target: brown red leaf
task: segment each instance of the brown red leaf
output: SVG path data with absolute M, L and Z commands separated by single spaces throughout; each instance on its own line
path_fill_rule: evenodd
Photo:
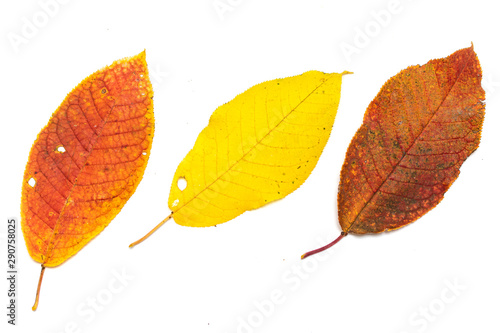
M 104 229 L 119 212 L 138 186 L 146 168 L 154 132 L 154 122 L 152 98 L 153 94 L 145 59 L 145 51 L 136 56 L 117 61 L 89 76 L 70 92 L 39 134 L 31 150 L 23 179 L 21 212 L 22 218 L 22 228 L 28 251 L 33 259 L 42 264 L 39 288 L 45 267 L 57 266 L 79 251 L 87 243 Z M 37 308 L 38 293 L 34 308 Z
M 479 145 L 485 107 L 484 103 L 485 93 L 481 86 L 482 73 L 478 59 L 472 46 L 456 52 L 445 58 L 433 60 L 422 66 L 412 66 L 402 71 L 387 81 L 366 111 L 363 123 L 350 143 L 341 172 L 338 199 L 339 221 L 343 231 L 340 238 L 349 233 L 361 234 L 374 233 L 396 229 L 414 221 L 436 206 L 459 174 L 459 168 L 466 159 Z

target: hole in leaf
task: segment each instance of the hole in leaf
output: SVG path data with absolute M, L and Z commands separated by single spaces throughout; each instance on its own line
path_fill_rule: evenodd
M 58 146 L 56 149 L 58 152 L 63 153 L 66 151 L 64 147 L 62 146 Z
M 184 177 L 180 177 L 177 182 L 177 185 L 180 191 L 183 191 L 187 186 L 187 181 Z
M 28 184 L 32 187 L 34 187 L 36 183 L 36 180 L 34 178 L 30 178 L 28 182 Z
M 105 88 L 104 87 L 101 91 L 102 94 L 106 94 L 107 93 L 107 89 Z
M 144 151 L 143 150 L 142 155 L 147 155 L 147 153 L 148 152 Z

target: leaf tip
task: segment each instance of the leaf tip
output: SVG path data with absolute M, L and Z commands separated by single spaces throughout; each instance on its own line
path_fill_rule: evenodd
M 341 73 L 339 73 L 343 76 L 344 75 L 353 74 L 355 73 L 348 71 L 344 71 Z
M 141 62 L 147 65 L 146 60 L 146 49 L 143 50 L 143 51 L 127 59 Z

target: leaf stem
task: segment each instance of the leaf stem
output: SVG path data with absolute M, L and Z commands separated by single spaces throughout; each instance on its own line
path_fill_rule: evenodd
M 129 247 L 131 248 L 137 245 L 142 242 L 150 236 L 158 229 L 170 219 L 172 218 L 173 214 L 173 212 L 171 212 L 171 214 L 162 221 L 144 236 L 138 240 L 130 244 Z
M 328 244 L 324 246 L 314 250 L 307 252 L 301 256 L 301 259 L 304 259 L 310 256 L 323 251 L 331 247 L 340 241 L 343 237 L 347 236 L 347 233 L 343 232 L 341 232 L 340 236 L 338 236 L 335 240 Z
M 44 273 L 46 267 L 45 267 L 42 263 L 41 268 L 42 266 L 40 275 L 37 289 L 35 302 L 32 308 L 33 311 L 37 311 L 36 310 L 38 306 L 39 301 L 39 297 L 41 286 Z

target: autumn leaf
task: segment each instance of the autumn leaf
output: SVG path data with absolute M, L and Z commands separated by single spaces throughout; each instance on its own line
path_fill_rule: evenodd
M 246 211 L 258 208 L 268 203 L 284 197 L 299 187 L 307 178 L 315 166 L 330 135 L 339 101 L 342 75 L 349 72 L 327 74 L 316 71 L 311 71 L 297 76 L 264 82 L 251 88 L 228 103 L 221 106 L 212 114 L 208 125 L 199 135 L 193 148 L 179 165 L 173 179 L 168 203 L 172 214 L 146 236 L 130 246 L 134 246 L 147 237 L 171 217 L 180 225 L 196 227 L 213 226 L 230 220 Z M 179 179 L 187 183 L 185 188 L 179 188 Z
M 36 300 L 33 310 L 37 308 L 41 283 L 45 268 L 59 265 L 75 254 L 106 227 L 119 212 L 134 192 L 142 178 L 148 159 L 154 132 L 153 95 L 144 52 L 136 56 L 119 60 L 89 76 L 70 92 L 38 135 L 31 149 L 23 180 L 21 209 L 23 234 L 30 256 L 42 265 Z
M 455 52 L 447 58 L 433 60 L 422 66 L 412 66 L 402 71 L 385 83 L 366 111 L 363 123 L 350 143 L 341 172 L 338 199 L 339 222 L 343 233 L 333 242 L 322 248 L 304 254 L 303 258 L 332 246 L 348 233 L 358 234 L 375 233 L 397 229 L 414 221 L 436 206 L 443 198 L 444 194 L 459 175 L 459 167 L 479 145 L 485 107 L 484 103 L 485 93 L 481 86 L 482 73 L 478 59 L 472 46 Z

